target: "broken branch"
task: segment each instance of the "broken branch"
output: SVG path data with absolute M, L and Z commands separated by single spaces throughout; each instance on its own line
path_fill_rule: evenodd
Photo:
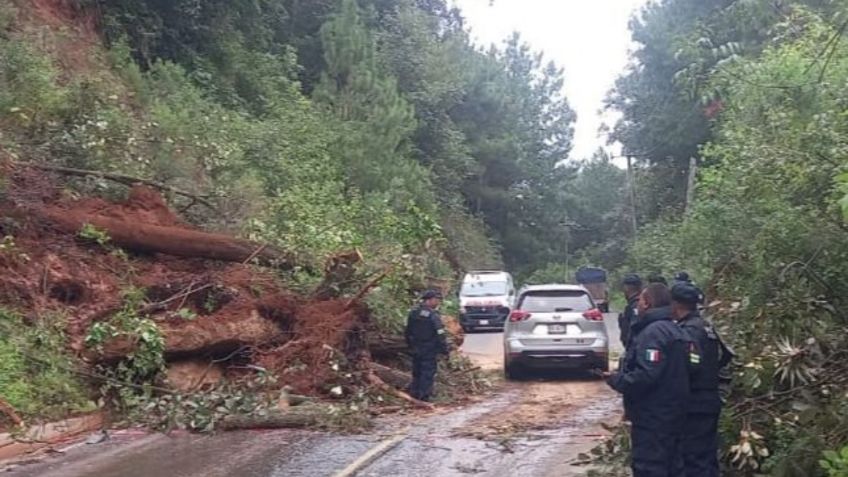
M 162 190 L 168 191 L 178 195 L 192 199 L 193 202 L 198 202 L 215 211 L 218 211 L 216 207 L 201 195 L 191 193 L 157 181 L 130 176 L 125 174 L 88 170 L 43 164 L 30 163 L 26 163 L 27 166 L 42 170 L 81 177 L 98 177 L 131 186 L 137 184 L 144 184 Z

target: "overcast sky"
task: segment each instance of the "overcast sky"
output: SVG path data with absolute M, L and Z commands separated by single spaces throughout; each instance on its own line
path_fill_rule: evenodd
M 582 159 L 590 156 L 600 146 L 606 147 L 606 138 L 598 136 L 598 129 L 604 122 L 611 123 L 615 118 L 599 115 L 606 94 L 627 63 L 627 53 L 632 46 L 628 24 L 630 17 L 647 0 L 493 0 L 452 0 L 461 9 L 476 42 L 483 45 L 498 43 L 516 31 L 536 50 L 544 51 L 546 60 L 552 60 L 565 69 L 565 92 L 572 107 L 578 115 L 571 159 Z M 617 153 L 619 148 L 614 146 L 612 150 Z

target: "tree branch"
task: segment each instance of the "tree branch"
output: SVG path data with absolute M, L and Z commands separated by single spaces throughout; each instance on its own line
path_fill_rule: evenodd
M 55 172 L 67 175 L 82 177 L 98 177 L 120 183 L 130 186 L 136 184 L 144 184 L 162 190 L 168 191 L 181 196 L 189 198 L 194 202 L 200 203 L 217 212 L 217 208 L 203 196 L 185 191 L 163 183 L 158 181 L 140 178 L 123 174 L 99 171 L 88 170 L 27 162 L 20 164 L 41 170 Z

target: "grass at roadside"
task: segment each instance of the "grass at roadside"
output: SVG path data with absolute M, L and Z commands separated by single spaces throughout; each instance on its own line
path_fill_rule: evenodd
M 56 315 L 40 317 L 29 324 L 25 324 L 21 316 L 8 310 L 0 308 L 0 397 L 9 403 L 25 421 L 36 418 L 46 420 L 58 419 L 77 413 L 93 410 L 96 406 L 90 399 L 86 384 L 70 370 L 72 359 L 66 351 L 63 318 Z M 5 424 L 4 417 L 0 415 L 0 424 Z

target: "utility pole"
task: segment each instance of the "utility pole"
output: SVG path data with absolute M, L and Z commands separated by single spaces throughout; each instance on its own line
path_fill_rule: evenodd
M 566 218 L 559 224 L 563 227 L 564 233 L 564 262 L 566 273 L 568 273 L 569 267 L 569 247 L 570 233 L 571 227 L 579 226 L 580 225 Z
M 685 212 L 688 213 L 693 203 L 694 197 L 694 192 L 695 182 L 697 170 L 697 160 L 694 156 L 690 157 L 689 166 L 687 185 L 686 193 Z
M 634 242 L 635 242 L 638 233 L 637 212 L 635 182 L 632 161 L 633 157 L 631 154 L 627 154 L 627 174 L 631 207 L 631 218 Z

